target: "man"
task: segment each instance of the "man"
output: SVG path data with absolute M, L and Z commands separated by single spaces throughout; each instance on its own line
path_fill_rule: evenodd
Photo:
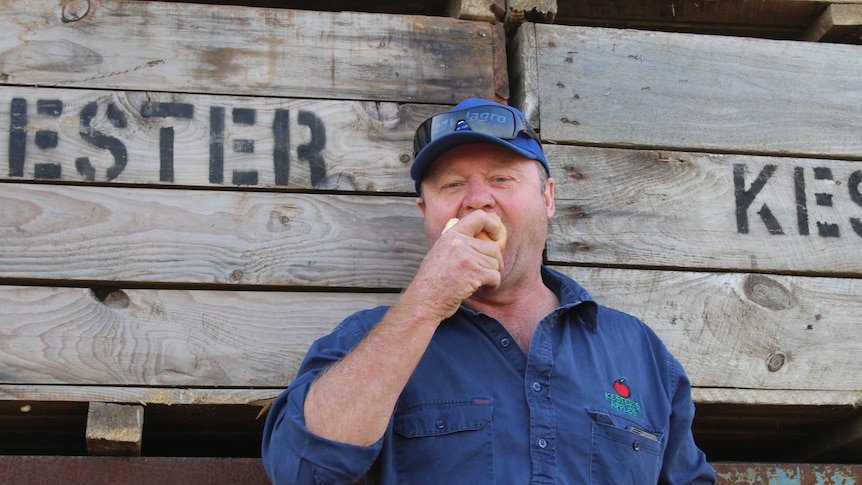
M 692 440 L 690 428 L 694 412 L 689 382 L 680 365 L 650 329 L 635 318 L 597 304 L 576 282 L 542 265 L 548 222 L 554 213 L 554 182 L 538 139 L 521 112 L 505 105 L 471 98 L 421 124 L 414 140 L 415 159 L 411 170 L 430 248 L 411 283 L 391 307 L 363 311 L 351 316 L 311 347 L 293 384 L 275 401 L 267 420 L 262 449 L 264 464 L 276 483 L 353 483 L 365 477 L 369 483 L 441 484 L 538 483 L 605 484 L 714 483 L 714 472 Z M 450 230 L 443 230 L 451 218 L 460 218 Z

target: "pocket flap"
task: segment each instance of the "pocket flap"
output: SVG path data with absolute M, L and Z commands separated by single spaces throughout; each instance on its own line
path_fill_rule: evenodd
M 480 429 L 491 421 L 493 408 L 489 399 L 469 399 L 469 400 L 426 403 L 420 403 L 396 412 L 394 419 L 394 431 L 405 437 L 416 437 L 442 435 L 463 431 L 476 430 Z

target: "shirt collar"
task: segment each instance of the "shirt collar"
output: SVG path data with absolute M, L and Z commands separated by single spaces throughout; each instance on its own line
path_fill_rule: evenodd
M 550 289 L 556 293 L 561 303 L 560 308 L 556 311 L 561 312 L 569 311 L 578 306 L 578 318 L 593 331 L 597 331 L 597 304 L 588 292 L 588 291 L 571 278 L 548 267 L 542 266 L 542 275 L 545 285 Z
M 589 292 L 571 278 L 546 266 L 542 266 L 541 271 L 544 284 L 557 295 L 561 303 L 555 313 L 559 314 L 577 308 L 576 317 L 593 332 L 597 331 L 597 321 L 598 305 L 592 298 Z M 459 309 L 473 316 L 480 314 L 462 304 Z

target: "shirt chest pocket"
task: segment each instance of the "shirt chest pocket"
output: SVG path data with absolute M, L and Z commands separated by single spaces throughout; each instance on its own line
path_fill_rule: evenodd
M 613 477 L 621 483 L 637 484 L 642 483 L 655 484 L 658 479 L 663 454 L 662 431 L 651 427 L 600 411 L 587 410 L 593 419 L 592 430 L 590 471 L 591 483 L 598 484 L 609 483 L 608 478 Z
M 396 411 L 393 424 L 394 436 L 394 452 L 397 464 L 397 472 L 401 483 L 419 484 L 426 483 L 444 483 L 459 484 L 494 483 L 493 428 L 492 423 L 493 407 L 488 399 L 466 399 L 453 401 L 421 403 Z

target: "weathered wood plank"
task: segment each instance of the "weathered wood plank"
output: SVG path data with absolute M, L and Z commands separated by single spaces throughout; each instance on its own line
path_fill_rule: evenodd
M 86 433 L 87 450 L 90 455 L 107 456 L 140 456 L 143 432 L 144 408 L 139 405 L 135 405 L 95 402 L 89 402 Z
M 558 9 L 558 0 L 507 0 L 506 4 L 507 8 L 506 18 L 507 28 L 514 30 L 519 25 L 526 22 L 553 23 L 556 17 Z
M 510 77 L 510 89 L 511 95 L 510 104 L 520 108 L 531 125 L 538 129 L 540 125 L 539 74 L 537 59 L 537 52 L 535 28 L 535 23 L 525 23 L 515 32 L 512 43 L 514 47 L 510 49 L 510 57 L 511 61 L 509 65 Z
M 862 158 L 862 117 L 858 116 L 862 98 L 862 46 L 777 41 L 535 24 L 543 139 L 554 143 L 647 147 L 747 153 Z
M 751 406 L 760 406 L 766 409 L 775 409 L 781 406 L 795 407 L 816 406 L 824 414 L 829 414 L 831 410 L 837 407 L 843 408 L 842 417 L 850 414 L 862 404 L 862 390 L 831 391 L 811 390 L 742 389 L 736 388 L 721 388 L 695 387 L 692 392 L 694 400 L 700 405 L 740 405 L 744 409 Z M 806 420 L 806 415 L 796 415 L 800 420 Z
M 6 0 L 0 1 L 0 75 L 3 83 L 25 85 L 85 87 L 127 90 L 145 90 L 395 101 L 451 104 L 471 95 L 494 96 L 493 48 L 490 24 L 437 17 L 421 17 L 345 12 L 337 13 L 184 3 L 94 0 L 62 3 L 52 0 L 36 0 L 23 3 Z
M 114 282 L 308 286 L 321 287 L 403 288 L 409 281 L 427 249 L 421 218 L 413 198 L 184 190 L 20 184 L 4 184 L 0 197 L 0 278 L 64 280 Z
M 226 388 L 111 386 L 11 384 L 0 384 L 0 400 L 22 402 L 25 406 L 28 401 L 63 402 L 87 402 L 92 401 L 168 405 L 241 405 L 264 406 L 280 393 L 285 387 Z M 782 390 L 693 387 L 693 399 L 700 405 L 742 406 L 741 410 L 751 406 L 796 407 L 818 406 L 824 414 L 837 407 L 844 409 L 854 409 L 862 405 L 862 391 Z M 843 411 L 841 416 L 846 416 L 849 412 Z
M 446 11 L 446 16 L 464 20 L 473 20 L 496 23 L 503 20 L 506 12 L 506 2 L 503 0 L 451 0 L 447 2 Z
M 136 403 L 144 405 L 150 404 L 171 406 L 176 405 L 239 405 L 264 406 L 284 390 L 284 384 L 274 387 L 237 388 L 163 387 L 117 386 L 97 385 L 93 386 L 20 384 L 0 384 L 0 401 L 21 401 L 25 407 L 27 402 L 85 402 L 96 401 L 118 403 Z
M 854 391 L 858 398 L 862 383 L 862 373 L 858 372 L 862 354 L 862 342 L 857 338 L 859 317 L 862 311 L 862 279 L 812 278 L 757 274 L 671 272 L 559 267 L 584 285 L 598 301 L 640 317 L 655 331 L 683 364 L 695 386 L 707 388 L 732 388 L 761 390 Z
M 601 0 L 561 0 L 554 24 L 616 27 L 669 32 L 694 32 L 731 36 L 797 40 L 801 32 L 811 24 L 823 10 L 825 2 L 818 0 L 760 1 L 734 0 L 683 2 L 679 1 L 667 2 L 648 0 L 634 0 L 623 2 L 609 2 Z M 858 3 L 858 0 L 838 0 L 830 3 Z
M 97 297 L 90 289 L 0 286 L 0 381 L 4 384 L 86 384 L 106 386 L 283 387 L 290 382 L 309 345 L 317 338 L 327 333 L 342 319 L 354 311 L 391 302 L 395 296 L 390 294 L 304 293 L 160 290 L 116 290 L 107 297 Z M 179 399 L 170 390 L 167 397 L 155 391 L 147 391 L 145 403 Z M 197 398 L 192 391 L 187 396 L 179 392 L 180 399 L 208 401 L 208 397 Z M 115 400 L 92 396 L 86 400 L 111 402 Z
M 70 384 L 196 386 L 283 386 L 289 381 L 309 344 L 352 311 L 394 301 L 395 294 L 343 294 L 145 290 L 119 290 L 101 301 L 85 288 L 0 287 L 2 342 L 0 357 L 4 363 L 3 384 Z M 600 302 L 638 316 L 655 329 L 688 370 L 696 387 L 835 392 L 853 391 L 862 387 L 862 374 L 855 371 L 862 356 L 855 325 L 862 308 L 860 279 L 812 278 L 754 274 L 668 272 L 558 267 L 583 283 Z
M 408 172 L 412 156 L 412 139 L 415 128 L 424 119 L 447 108 L 439 105 L 430 105 L 179 94 L 148 92 L 121 92 L 15 87 L 0 88 L 0 160 L 0 178 L 141 184 L 165 184 L 195 186 L 235 186 L 376 191 L 414 193 Z
M 557 184 L 557 216 L 552 220 L 547 259 L 554 262 L 649 267 L 675 267 L 792 273 L 862 275 L 862 186 L 862 162 L 688 153 L 656 150 L 648 151 L 545 145 Z
M 803 34 L 800 40 L 827 42 L 840 42 L 855 39 L 855 43 L 859 43 L 862 30 L 862 4 L 830 4 L 815 22 Z

